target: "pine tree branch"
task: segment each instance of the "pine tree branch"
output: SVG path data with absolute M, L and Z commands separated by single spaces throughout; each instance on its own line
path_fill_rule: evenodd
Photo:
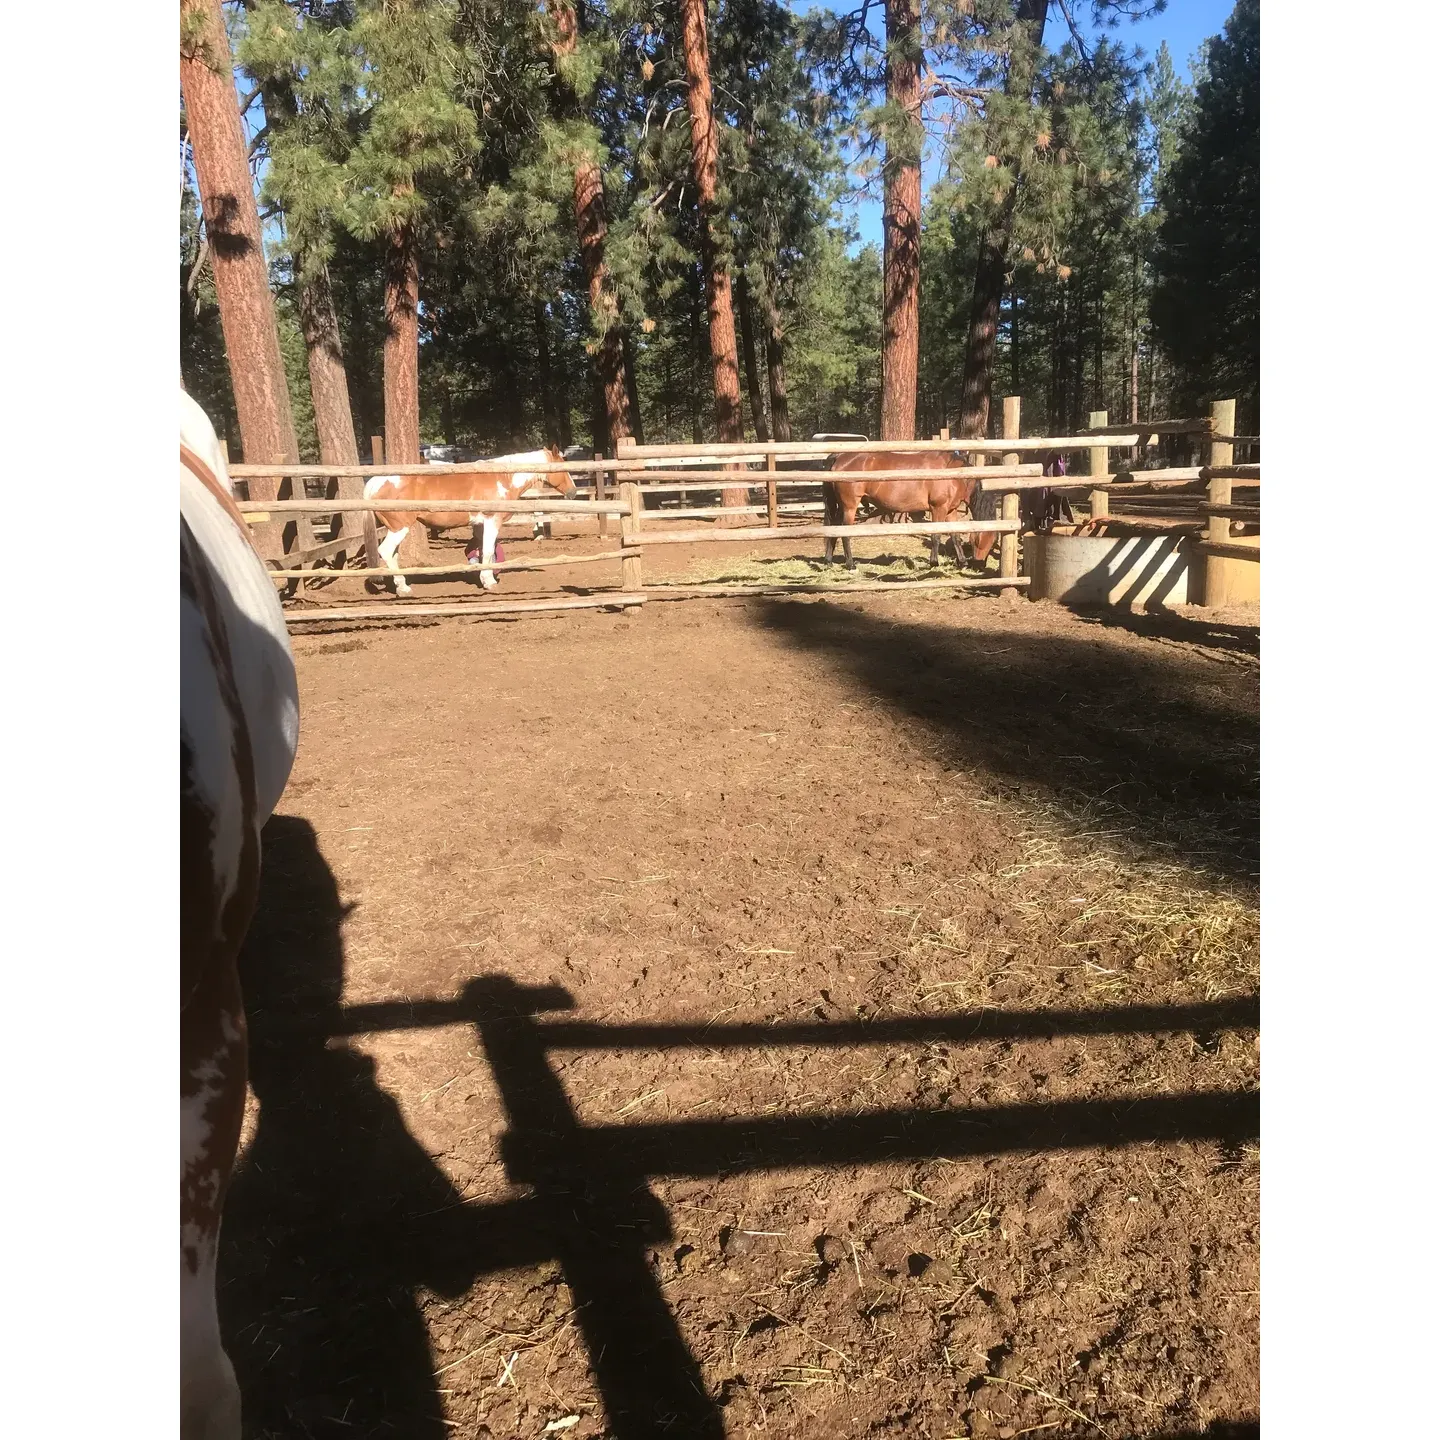
M 1093 59 L 1077 26 L 1067 0 L 1058 0 L 1059 7 L 1068 27 L 1072 39 L 1076 45 L 1082 59 L 1087 67 L 1093 67 Z
M 193 298 L 195 303 L 195 312 L 198 318 L 200 305 L 197 288 L 202 269 L 209 255 L 208 235 L 202 218 L 198 232 L 199 242 L 197 254 L 186 283 L 186 296 Z

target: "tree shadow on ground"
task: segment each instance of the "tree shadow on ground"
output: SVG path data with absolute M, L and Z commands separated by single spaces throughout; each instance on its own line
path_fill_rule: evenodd
M 550 1059 L 551 1051 L 914 1043 L 941 1036 L 960 1044 L 1020 1036 L 1255 1029 L 1259 1004 L 1253 995 L 1195 1005 L 929 1015 L 901 1020 L 773 1027 L 671 1024 L 611 1026 L 550 1017 L 575 1003 L 562 988 L 521 986 L 503 974 L 474 978 L 456 995 L 343 1006 L 345 908 L 309 823 L 281 815 L 267 824 L 261 904 L 242 961 L 259 1123 L 234 1180 L 222 1234 L 220 1309 L 227 1349 L 237 1366 L 248 1437 L 448 1437 L 420 1291 L 458 1298 L 489 1272 L 559 1262 L 614 1440 L 723 1439 L 725 1395 L 709 1391 L 661 1290 L 657 1257 L 673 1235 L 668 1214 L 650 1186 L 651 1176 L 732 1174 L 808 1165 L 843 1168 L 892 1160 L 1196 1140 L 1235 1146 L 1258 1135 L 1258 1093 L 1227 1091 L 983 1107 L 743 1117 L 652 1125 L 582 1125 Z M 374 1061 L 347 1046 L 347 1036 L 448 1026 L 471 1027 L 499 1091 L 507 1127 L 500 1146 L 509 1182 L 528 1191 L 514 1202 L 467 1203 L 409 1131 L 396 1102 L 377 1084 Z
M 803 649 L 832 658 L 875 694 L 899 710 L 925 722 L 944 738 L 944 760 L 1057 806 L 1092 832 L 1100 824 L 1119 850 L 1147 860 L 1180 861 L 1250 885 L 1258 872 L 1258 715 L 1227 696 L 1210 662 L 1169 650 L 1154 656 L 1089 635 L 1070 637 L 988 627 L 932 626 L 822 601 L 801 603 L 773 600 L 754 604 L 761 623 Z

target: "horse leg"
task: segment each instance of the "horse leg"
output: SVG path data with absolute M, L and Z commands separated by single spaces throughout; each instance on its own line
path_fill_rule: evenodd
M 394 530 L 388 530 L 378 547 L 380 556 L 384 564 L 394 572 L 393 583 L 397 596 L 406 597 L 412 592 L 405 575 L 399 573 L 398 551 L 408 532 L 409 526 Z
M 842 540 L 846 569 L 851 572 L 855 571 L 857 567 L 853 556 L 851 540 L 847 536 Z M 858 500 L 854 505 L 845 506 L 843 522 L 846 526 L 854 526 L 857 522 Z
M 942 537 L 939 533 L 935 533 L 930 536 L 930 562 L 932 568 L 938 568 Z M 935 521 L 942 523 L 951 519 L 951 510 L 949 506 L 942 503 L 934 503 L 931 509 L 931 518 Z M 953 541 L 957 538 L 952 536 L 948 538 Z
M 495 588 L 497 580 L 493 570 L 485 568 L 494 564 L 496 560 L 495 555 L 499 524 L 498 518 L 494 516 L 484 516 L 481 521 L 482 537 L 482 556 L 480 578 L 482 586 L 487 590 Z

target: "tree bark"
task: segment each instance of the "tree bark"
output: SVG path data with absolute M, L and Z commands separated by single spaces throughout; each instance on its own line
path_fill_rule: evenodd
M 586 276 L 591 313 L 600 335 L 594 361 L 604 403 L 609 455 L 617 454 L 618 440 L 631 433 L 627 413 L 627 390 L 618 313 L 611 276 L 605 257 L 607 231 L 602 172 L 592 159 L 577 162 L 574 172 L 573 199 L 582 265 Z
M 735 298 L 738 311 L 742 347 L 751 412 L 757 439 L 768 440 L 770 436 L 759 378 L 748 282 L 742 268 L 736 275 Z
M 883 314 L 881 439 L 914 440 L 918 375 L 921 181 L 920 163 L 923 138 L 921 119 L 920 63 L 923 57 L 919 0 L 886 0 L 887 59 L 886 88 L 888 105 L 904 113 L 903 130 L 887 136 L 884 176 L 884 307 Z
M 690 298 L 690 364 L 691 382 L 689 387 L 691 417 L 692 443 L 698 445 L 703 443 L 703 421 L 701 408 L 702 380 L 702 333 L 703 285 L 698 264 L 688 267 Z
M 766 353 L 771 426 L 774 440 L 788 442 L 792 439 L 788 408 L 788 399 L 784 352 L 784 331 L 778 293 L 777 279 L 772 266 L 767 264 L 764 268 L 764 297 L 766 317 Z
M 1010 297 L 1011 331 L 1010 339 L 1011 353 L 1011 374 L 1012 394 L 1021 395 L 1021 364 L 1020 360 L 1021 326 L 1020 310 L 1017 291 L 1012 285 Z
M 629 329 L 622 324 L 620 330 L 627 400 L 630 431 L 639 445 L 645 444 L 644 429 L 638 393 L 637 372 Z
M 981 437 L 987 429 L 990 392 L 1000 298 L 1005 282 L 1007 252 L 1019 187 L 1018 157 L 1008 157 L 1017 177 L 993 221 L 981 233 L 962 381 L 960 411 L 955 432 L 961 436 Z M 1016 25 L 1024 29 L 1033 47 L 1019 64 L 1012 54 L 1003 87 L 1006 95 L 1028 94 L 1033 76 L 1033 58 L 1042 43 L 1049 0 L 1017 0 Z
M 302 332 L 305 340 L 311 392 L 321 463 L 328 465 L 357 463 L 358 447 L 351 409 L 348 383 L 341 346 L 340 332 L 328 275 L 323 268 L 313 277 L 299 281 L 299 307 Z
M 220 0 L 182 0 L 181 80 L 245 463 L 298 463 L 298 449 L 234 79 L 231 57 Z M 277 556 L 283 551 L 280 525 L 253 526 L 252 535 L 263 555 Z M 250 481 L 250 496 L 260 500 L 280 498 L 277 482 L 258 477 Z
M 737 348 L 728 261 L 718 235 L 716 210 L 718 135 L 715 130 L 704 0 L 681 0 L 684 51 L 688 83 L 687 97 L 691 128 L 692 171 L 699 205 L 701 257 L 705 273 L 718 440 L 722 442 L 740 442 L 744 438 L 741 418 Z M 724 490 L 723 504 L 744 504 L 744 489 Z
M 533 304 L 537 349 L 537 364 L 544 423 L 544 440 L 547 445 L 558 444 L 559 427 L 556 402 L 553 383 L 548 330 L 549 326 L 545 303 L 537 299 Z
M 418 309 L 419 287 L 418 257 L 413 228 L 407 222 L 389 233 L 386 257 L 384 372 L 385 439 L 387 460 L 392 463 L 413 464 L 420 462 L 418 363 Z
M 302 334 L 305 342 L 315 425 L 322 464 L 352 464 L 359 458 L 339 326 L 327 267 L 321 266 L 313 274 L 304 254 L 297 253 L 294 259 Z M 273 79 L 261 85 L 261 95 L 267 127 L 275 123 L 292 124 L 299 120 L 299 106 L 292 86 L 287 80 Z M 359 515 L 343 516 L 342 525 L 359 533 Z M 247 0 L 247 9 L 253 8 L 254 0 Z

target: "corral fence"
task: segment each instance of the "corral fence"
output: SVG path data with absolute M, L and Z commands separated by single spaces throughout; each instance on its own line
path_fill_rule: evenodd
M 384 566 L 379 555 L 375 513 L 470 510 L 531 521 L 592 519 L 601 538 L 618 522 L 618 548 L 495 562 L 482 568 L 494 573 L 617 564 L 618 586 L 513 599 L 422 600 L 386 594 L 372 601 L 286 611 L 292 623 L 461 615 L 497 617 L 587 608 L 629 608 L 654 598 L 940 589 L 1017 593 L 1030 582 L 1020 571 L 1021 491 L 1040 488 L 1087 492 L 1089 514 L 1077 531 L 1110 534 L 1179 530 L 1206 561 L 1205 604 L 1222 591 L 1210 560 L 1259 560 L 1258 542 L 1236 543 L 1231 523 L 1259 526 L 1259 499 L 1236 504 L 1234 487 L 1258 487 L 1259 464 L 1234 464 L 1236 445 L 1258 447 L 1259 438 L 1234 435 L 1235 401 L 1215 402 L 1207 419 L 1150 421 L 1110 426 L 1105 412 L 1091 412 L 1089 428 L 1074 436 L 1021 437 L 1019 397 L 1005 398 L 1001 438 L 953 439 L 944 430 L 933 439 L 899 442 L 840 440 L 646 446 L 622 439 L 617 457 L 525 464 L 530 473 L 567 472 L 586 498 L 458 499 L 420 503 L 362 498 L 369 476 L 510 473 L 514 464 L 384 464 L 381 438 L 372 440 L 372 465 L 233 465 L 231 475 L 253 487 L 239 505 L 276 581 L 291 593 L 305 581 L 352 579 L 385 581 L 397 574 L 441 579 L 477 576 L 476 564 Z M 656 546 L 823 539 L 888 542 L 899 536 L 953 536 L 999 535 L 999 574 L 890 581 L 645 584 L 644 556 Z M 824 507 L 814 498 L 833 472 L 823 466 L 840 454 L 895 451 L 961 451 L 972 463 L 942 473 L 975 477 L 981 490 L 1000 494 L 999 518 L 830 525 L 807 519 Z M 1160 436 L 1197 436 L 1210 453 L 1208 465 L 1146 469 L 1149 448 Z M 1047 476 L 1031 456 L 1083 453 L 1089 458 L 1085 475 Z M 935 470 L 895 468 L 864 472 L 865 481 L 936 479 Z M 1111 471 L 1110 456 L 1126 448 L 1133 459 Z M 731 503 L 689 505 L 715 497 Z M 737 523 L 764 515 L 764 524 Z

